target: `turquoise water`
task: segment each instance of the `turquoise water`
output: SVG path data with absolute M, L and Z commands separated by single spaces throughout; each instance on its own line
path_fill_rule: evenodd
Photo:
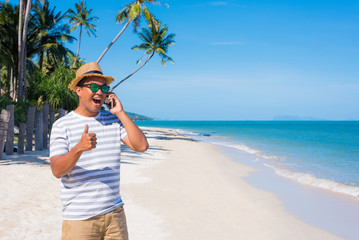
M 188 135 L 198 140 L 228 147 L 255 155 L 257 160 L 270 167 L 278 174 L 301 182 L 330 190 L 355 196 L 359 196 L 359 121 L 150 121 L 136 123 L 140 126 L 148 126 L 174 129 L 183 134 Z

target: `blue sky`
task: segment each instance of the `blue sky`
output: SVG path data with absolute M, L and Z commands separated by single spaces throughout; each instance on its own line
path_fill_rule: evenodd
M 345 0 L 309 1 L 305 0 L 239 1 L 174 1 L 168 0 L 169 8 L 165 6 L 151 6 L 150 9 L 163 23 L 168 25 L 170 33 L 176 33 L 176 44 L 169 49 L 168 55 L 174 59 L 175 63 L 162 66 L 158 57 L 154 57 L 144 68 L 115 90 L 127 111 L 138 113 L 158 119 L 171 120 L 271 120 L 276 116 L 296 116 L 303 118 L 334 120 L 359 120 L 359 109 L 357 105 L 359 101 L 359 0 Z M 122 6 L 131 1 L 87 0 L 88 7 L 93 9 L 93 14 L 101 19 L 97 24 L 97 38 L 83 35 L 80 55 L 88 62 L 95 61 L 120 30 L 122 26 L 115 23 L 115 18 Z M 114 76 L 118 81 L 137 67 L 136 62 L 143 53 L 132 51 L 131 47 L 139 43 L 139 38 L 129 27 L 103 59 L 100 64 L 105 74 Z M 59 1 L 49 0 L 52 5 L 56 4 L 58 10 L 74 8 L 74 1 L 65 0 Z M 76 53 L 77 41 L 68 46 Z

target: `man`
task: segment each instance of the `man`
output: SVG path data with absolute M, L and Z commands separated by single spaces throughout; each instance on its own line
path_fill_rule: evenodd
M 148 145 L 146 138 L 142 132 L 126 114 L 120 101 L 114 93 L 109 93 L 109 85 L 115 78 L 103 75 L 101 69 L 97 63 L 88 63 L 79 68 L 76 74 L 76 78 L 68 85 L 69 89 L 76 92 L 80 103 L 76 109 L 55 122 L 52 129 L 50 143 L 50 155 L 51 169 L 54 176 L 61 179 L 61 199 L 63 206 L 62 240 L 113 239 L 128 239 L 126 220 L 123 208 L 123 203 L 119 192 L 120 174 L 120 164 L 121 142 L 125 143 L 130 149 L 139 152 L 147 151 Z M 101 110 L 107 96 L 110 103 L 105 103 L 110 112 Z

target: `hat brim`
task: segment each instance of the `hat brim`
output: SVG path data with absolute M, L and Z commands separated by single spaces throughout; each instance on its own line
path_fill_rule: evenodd
M 86 74 L 79 76 L 72 80 L 72 81 L 68 86 L 69 89 L 73 91 L 75 91 L 75 89 L 77 85 L 80 81 L 86 77 L 98 77 L 102 78 L 106 80 L 106 85 L 110 86 L 109 85 L 114 81 L 114 78 L 110 76 L 106 76 L 101 74 L 97 74 L 93 73 L 95 74 Z

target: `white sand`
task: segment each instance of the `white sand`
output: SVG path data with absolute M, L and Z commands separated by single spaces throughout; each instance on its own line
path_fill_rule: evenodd
M 9 239 L 13 240 L 26 239 L 37 239 L 41 240 L 60 239 L 61 233 L 61 204 L 59 198 L 60 185 L 57 179 L 52 176 L 49 163 L 47 159 L 48 151 L 40 152 L 29 152 L 23 155 L 14 154 L 10 156 L 2 155 L 6 160 L 0 160 L 0 239 L 5 240 Z
M 341 239 L 322 230 L 302 222 L 286 212 L 275 195 L 255 188 L 242 179 L 255 169 L 231 161 L 212 145 L 196 142 L 171 131 L 151 128 L 144 128 L 150 144 L 150 149 L 145 153 L 136 153 L 125 150 L 123 156 L 124 163 L 121 170 L 121 192 L 124 199 L 130 237 L 131 240 L 190 239 L 308 239 Z M 22 155 L 4 156 L 5 160 L 0 160 L 0 239 L 61 239 L 61 206 L 59 198 L 59 180 L 52 176 L 47 157 L 48 151 Z

